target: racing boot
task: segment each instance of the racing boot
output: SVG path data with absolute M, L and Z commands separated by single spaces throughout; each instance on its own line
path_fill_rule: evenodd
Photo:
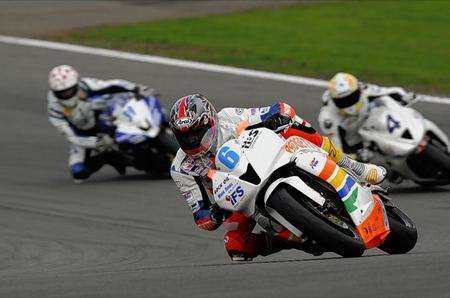
M 349 156 L 345 154 L 333 144 L 333 142 L 327 137 L 323 137 L 322 149 L 329 153 L 329 157 L 338 165 L 349 171 L 353 175 L 361 181 L 371 184 L 378 184 L 382 182 L 386 177 L 387 173 L 386 169 L 383 167 L 368 163 L 362 163 L 350 158 Z

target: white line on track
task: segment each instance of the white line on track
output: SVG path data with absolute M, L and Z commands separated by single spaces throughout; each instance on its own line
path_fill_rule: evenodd
M 0 42 L 10 44 L 43 48 L 78 53 L 94 55 L 127 60 L 186 68 L 212 72 L 236 75 L 241 76 L 279 81 L 310 86 L 327 88 L 327 81 L 323 80 L 297 76 L 261 71 L 240 68 L 199 62 L 176 59 L 157 56 L 140 54 L 85 46 L 40 40 L 0 35 Z M 450 98 L 418 94 L 419 101 L 444 104 L 450 104 Z

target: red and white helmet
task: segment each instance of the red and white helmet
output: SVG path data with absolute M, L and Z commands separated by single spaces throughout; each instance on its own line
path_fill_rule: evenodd
M 49 76 L 49 86 L 55 97 L 59 100 L 62 105 L 69 107 L 76 105 L 78 97 L 78 91 L 79 75 L 77 71 L 71 66 L 67 65 L 60 65 L 55 67 L 50 71 Z
M 196 157 L 203 155 L 209 152 L 214 153 L 217 141 L 218 133 L 218 123 L 216 110 L 206 97 L 200 94 L 194 94 L 185 96 L 177 100 L 173 105 L 170 112 L 170 119 L 169 124 L 182 150 L 187 154 L 191 156 Z

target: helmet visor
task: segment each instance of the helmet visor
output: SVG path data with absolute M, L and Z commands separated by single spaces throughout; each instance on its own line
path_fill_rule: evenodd
M 188 131 L 173 130 L 176 138 L 179 144 L 181 149 L 187 154 L 192 156 L 203 152 L 209 150 L 212 146 L 217 135 L 216 130 L 216 126 L 215 121 L 211 121 L 208 125 L 201 125 L 197 127 L 186 130 Z
M 332 98 L 334 103 L 335 103 L 336 107 L 340 109 L 344 109 L 352 106 L 356 104 L 360 99 L 361 93 L 359 89 L 344 97 L 338 98 Z
M 77 85 L 63 90 L 57 91 L 53 91 L 54 96 L 60 100 L 62 100 L 62 101 L 70 99 L 76 95 L 78 90 L 78 86 Z

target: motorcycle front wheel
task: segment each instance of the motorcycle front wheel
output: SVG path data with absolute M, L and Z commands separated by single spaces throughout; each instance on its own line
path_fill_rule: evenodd
M 359 257 L 364 253 L 365 247 L 360 235 L 350 223 L 346 223 L 340 216 L 332 214 L 324 214 L 311 201 L 307 196 L 300 192 L 285 184 L 280 184 L 274 192 L 272 193 L 267 201 L 267 206 L 273 209 L 291 224 L 326 248 L 326 250 L 334 252 L 344 257 Z
M 410 217 L 395 206 L 385 205 L 386 212 L 388 217 L 389 224 L 391 232 L 390 233 L 383 244 L 378 247 L 380 249 L 390 254 L 403 254 L 408 252 L 414 248 L 417 242 L 418 236 L 417 229 L 414 223 Z

